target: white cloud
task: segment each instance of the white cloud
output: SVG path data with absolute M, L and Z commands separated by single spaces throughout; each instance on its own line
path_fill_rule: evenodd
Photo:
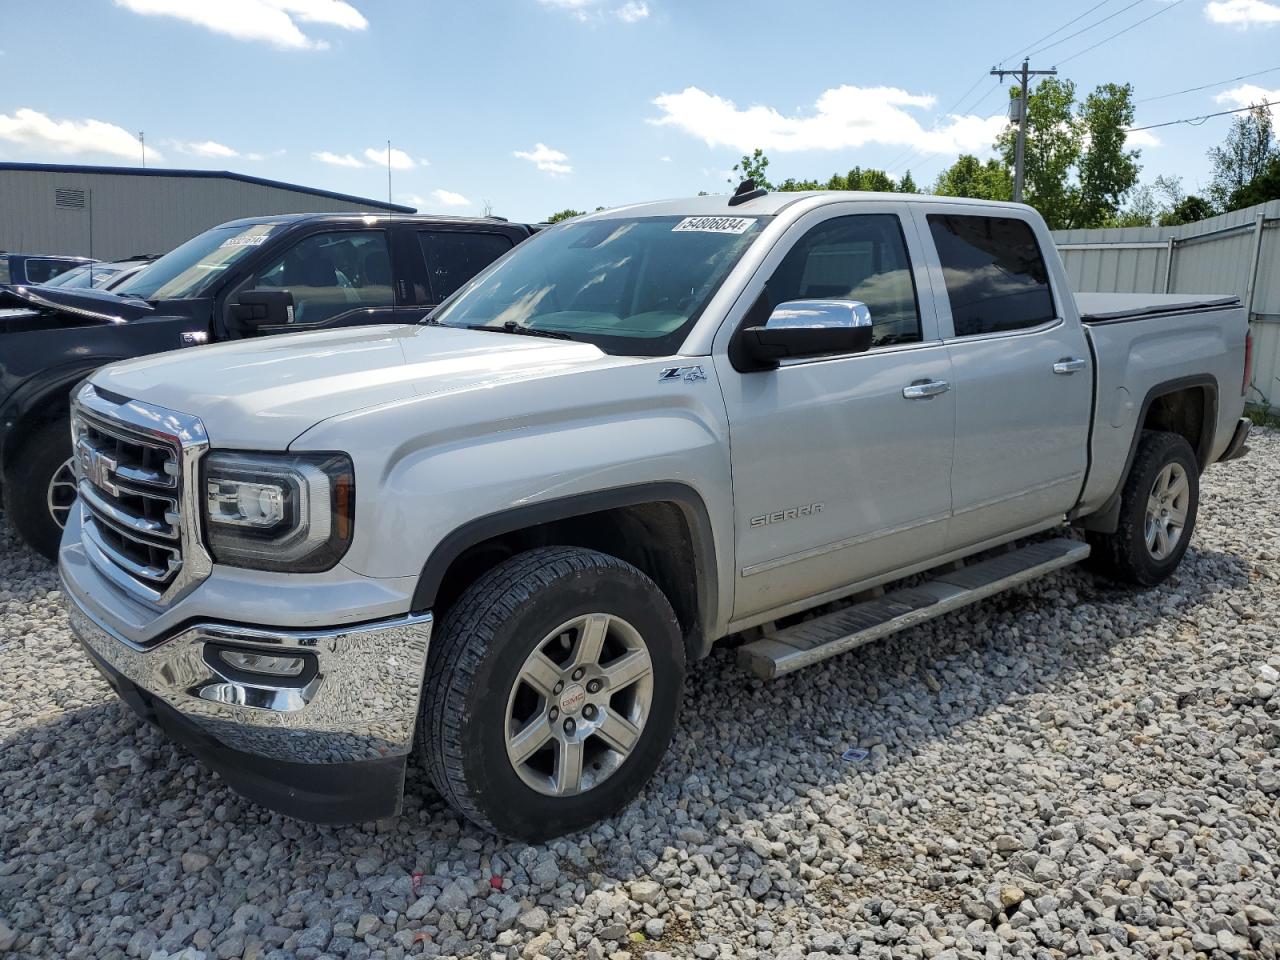
M 539 142 L 532 151 L 515 151 L 513 156 L 533 162 L 538 170 L 556 175 L 568 174 L 572 172 L 572 166 L 568 164 L 568 156 L 562 152 L 551 148 Z
M 195 156 L 210 158 L 235 158 L 241 156 L 238 151 L 228 146 L 212 140 L 196 142 L 171 141 L 179 152 Z
M 1247 107 L 1253 104 L 1270 103 L 1280 100 L 1280 88 L 1271 90 L 1252 84 L 1245 84 L 1220 93 L 1215 96 L 1216 103 L 1234 105 L 1240 107 Z
M 635 23 L 647 18 L 650 14 L 648 4 L 640 0 L 629 0 L 614 11 L 615 16 L 626 24 Z
M 870 143 L 903 146 L 936 153 L 987 151 L 1007 121 L 1003 113 L 990 116 L 950 115 L 933 127 L 924 127 L 906 108 L 930 109 L 936 100 L 932 95 L 914 94 L 892 87 L 864 88 L 844 85 L 823 91 L 812 112 L 787 117 L 769 106 L 755 105 L 742 110 L 731 101 L 693 86 L 674 94 L 661 94 L 653 102 L 664 114 L 648 122 L 662 126 L 674 126 L 712 146 L 730 146 L 743 152 L 759 147 L 780 152 L 855 148 Z
M 1126 146 L 1133 148 L 1145 148 L 1158 147 L 1162 145 L 1162 141 L 1155 135 L 1148 131 L 1135 131 L 1126 134 Z
M 341 0 L 115 0 L 116 4 L 138 14 L 156 16 L 170 16 L 242 40 L 267 42 L 281 49 L 326 49 L 328 44 L 307 35 L 299 26 L 299 22 L 359 31 L 367 28 L 369 22 L 352 4 Z
M 1204 11 L 1207 18 L 1213 22 L 1245 29 L 1252 25 L 1271 25 L 1280 23 L 1280 5 L 1264 0 L 1215 0 L 1206 4 Z
M 415 161 L 405 152 L 396 148 L 390 148 L 390 165 L 393 170 L 405 170 L 415 168 Z M 372 164 L 385 168 L 388 164 L 388 148 L 371 148 L 364 149 L 364 156 Z
M 665 155 L 659 158 L 660 162 L 669 163 L 673 162 L 671 157 L 669 155 Z
M 27 146 L 39 151 L 70 155 L 88 153 L 106 154 L 137 162 L 142 159 L 142 144 L 135 136 L 119 126 L 94 119 L 76 120 L 56 120 L 31 108 L 20 108 L 11 115 L 0 113 L 0 139 Z M 151 147 L 146 147 L 147 162 L 163 161 L 163 155 Z
M 453 207 L 468 206 L 472 203 L 468 198 L 458 193 L 443 189 L 437 189 L 432 191 L 431 195 L 440 205 Z
M 363 167 L 364 165 L 359 159 L 350 154 L 338 154 L 328 151 L 319 151 L 312 154 L 313 159 L 330 165 L 346 167 Z

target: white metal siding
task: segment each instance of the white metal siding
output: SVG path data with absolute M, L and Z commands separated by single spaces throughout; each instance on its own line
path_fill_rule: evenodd
M 304 212 L 364 212 L 370 205 L 231 179 L 192 177 L 49 171 L 4 170 L 0 172 L 0 249 L 26 253 L 67 254 L 110 259 L 149 253 L 162 254 L 209 227 L 241 217 Z M 84 208 L 58 206 L 55 202 L 59 190 L 85 190 Z

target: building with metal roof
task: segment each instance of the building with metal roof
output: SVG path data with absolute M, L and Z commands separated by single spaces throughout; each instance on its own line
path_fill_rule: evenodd
M 28 253 L 90 256 L 102 259 L 117 259 L 139 254 L 162 254 L 213 225 L 244 217 L 287 213 L 338 212 L 415 213 L 411 207 L 226 171 L 0 162 L 0 249 Z

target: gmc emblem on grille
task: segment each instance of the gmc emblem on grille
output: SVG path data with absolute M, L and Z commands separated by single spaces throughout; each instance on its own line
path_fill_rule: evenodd
M 111 474 L 117 467 L 117 461 L 92 447 L 85 439 L 81 438 L 77 443 L 76 452 L 81 476 L 99 488 L 114 496 L 118 496 L 119 490 L 111 480 Z

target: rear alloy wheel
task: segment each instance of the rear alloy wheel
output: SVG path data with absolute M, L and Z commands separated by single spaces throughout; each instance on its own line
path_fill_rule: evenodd
M 584 828 L 620 809 L 638 793 L 660 763 L 674 730 L 683 692 L 684 641 L 668 599 L 643 572 L 616 557 L 582 548 L 546 547 L 513 556 L 478 578 L 445 614 L 430 647 L 420 718 L 422 756 L 432 780 L 450 804 L 481 827 L 533 843 Z
M 71 509 L 78 495 L 73 458 L 68 458 L 54 473 L 49 483 L 46 498 L 46 505 L 50 518 L 60 531 L 65 528 Z
M 1168 577 L 1178 566 L 1188 546 L 1197 514 L 1199 469 L 1194 452 L 1185 437 L 1171 432 L 1144 431 L 1122 491 L 1117 528 L 1113 533 L 1088 532 L 1088 540 L 1094 550 L 1088 563 L 1098 572 L 1112 579 L 1145 587 L 1154 586 Z

